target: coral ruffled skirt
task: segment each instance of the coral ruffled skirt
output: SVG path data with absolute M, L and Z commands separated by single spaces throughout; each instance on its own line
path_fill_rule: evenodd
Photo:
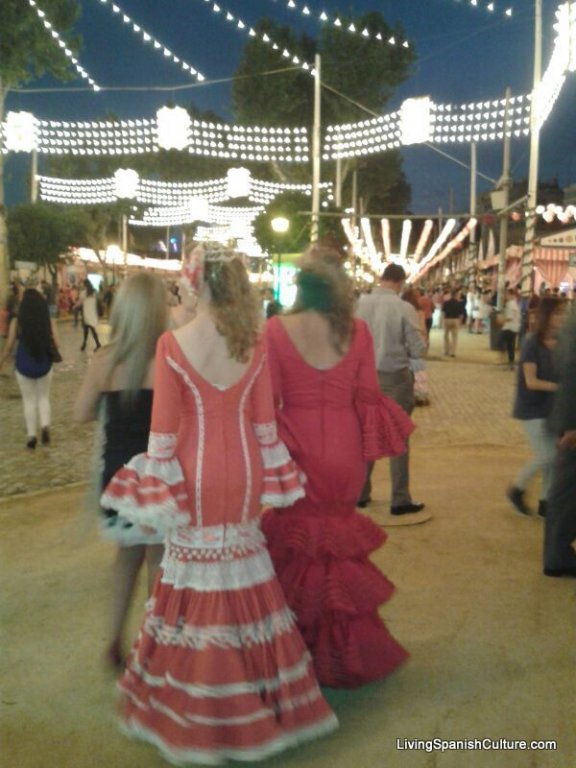
M 260 760 L 293 745 L 323 735 L 337 727 L 337 720 L 322 696 L 312 670 L 311 661 L 276 578 L 267 552 L 261 544 L 224 549 L 197 551 L 187 549 L 177 538 L 167 543 L 162 571 L 147 607 L 146 617 L 119 685 L 122 694 L 121 725 L 127 733 L 156 745 L 167 760 L 177 765 L 192 763 L 218 764 L 228 759 L 250 762 Z

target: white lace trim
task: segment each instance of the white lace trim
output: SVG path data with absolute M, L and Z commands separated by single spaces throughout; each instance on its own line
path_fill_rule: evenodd
M 261 495 L 261 504 L 278 508 L 288 507 L 292 505 L 300 499 L 305 497 L 306 493 L 304 488 L 300 487 L 287 492 L 280 494 L 264 491 Z
M 236 625 L 215 625 L 202 627 L 194 625 L 171 626 L 165 624 L 164 617 L 147 615 L 142 629 L 159 644 L 165 646 L 176 646 L 201 651 L 211 647 L 226 649 L 232 648 L 241 649 L 272 642 L 277 637 L 291 631 L 294 625 L 294 619 L 290 610 L 287 606 L 281 611 L 269 615 L 261 621 Z
M 237 524 L 227 524 L 216 526 L 195 527 L 177 530 L 170 536 L 169 543 L 174 553 L 179 551 L 183 554 L 191 554 L 187 550 L 229 550 L 235 553 L 249 552 L 261 548 L 265 545 L 265 539 L 260 530 L 259 519 L 247 523 Z
M 235 560 L 223 560 L 219 552 L 212 550 L 214 558 L 219 558 L 213 562 L 183 561 L 175 557 L 171 551 L 171 547 L 167 544 L 162 564 L 163 571 L 161 579 L 162 583 L 171 585 L 176 589 L 193 589 L 200 592 L 225 591 L 239 590 L 265 583 L 276 577 L 268 552 L 263 549 L 250 556 Z
M 159 459 L 145 453 L 141 453 L 134 456 L 125 466 L 127 469 L 132 470 L 137 474 L 139 478 L 152 477 L 161 480 L 169 486 L 175 485 L 184 481 L 183 473 L 178 459 L 174 457 L 169 459 Z
M 165 715 L 180 726 L 186 728 L 194 724 L 221 727 L 230 727 L 248 725 L 272 717 L 277 717 L 278 713 L 294 711 L 300 708 L 309 706 L 322 697 L 321 691 L 317 688 L 307 694 L 302 694 L 275 704 L 274 709 L 263 707 L 249 714 L 240 716 L 219 718 L 188 714 L 183 717 L 170 708 L 162 704 L 153 697 L 149 698 L 148 703 L 151 708 Z M 142 708 L 143 703 L 138 700 L 137 707 Z M 131 697 L 132 701 L 137 697 Z
M 273 469 L 284 466 L 292 461 L 291 457 L 284 443 L 278 440 L 273 446 L 261 445 L 260 447 L 263 463 L 265 469 Z
M 284 732 L 276 738 L 264 743 L 260 747 L 244 748 L 227 748 L 215 746 L 212 751 L 194 748 L 176 748 L 166 742 L 155 732 L 143 726 L 134 718 L 119 723 L 119 727 L 123 733 L 130 737 L 139 739 L 156 746 L 166 760 L 175 765 L 197 764 L 206 765 L 221 765 L 228 760 L 235 760 L 239 762 L 251 763 L 263 760 L 283 751 L 288 748 L 326 735 L 337 729 L 339 724 L 335 715 L 331 713 L 320 722 L 288 732 Z
M 277 432 L 277 427 L 276 422 L 253 424 L 254 431 L 259 443 L 263 446 L 271 446 L 278 441 Z
M 195 504 L 195 518 L 197 526 L 202 526 L 203 519 L 202 515 L 201 494 L 202 475 L 204 456 L 205 432 L 205 416 L 202 398 L 199 390 L 191 380 L 186 371 L 180 366 L 169 356 L 166 357 L 168 365 L 180 375 L 192 393 L 196 402 L 198 427 L 198 443 L 196 461 Z
M 256 379 L 260 373 L 264 364 L 264 357 L 262 357 L 246 386 L 242 394 L 239 406 L 239 424 L 242 448 L 243 452 L 246 471 L 246 487 L 241 518 L 242 522 L 246 521 L 248 517 L 250 509 L 250 502 L 253 484 L 252 468 L 250 460 L 246 430 L 245 404 Z
M 147 451 L 150 457 L 161 459 L 171 459 L 174 455 L 177 442 L 177 435 L 174 433 L 166 433 L 150 432 Z
M 171 498 L 161 503 L 150 503 L 144 502 L 145 506 L 138 502 L 132 497 L 128 496 L 122 500 L 105 492 L 101 497 L 101 506 L 106 509 L 113 509 L 131 522 L 138 525 L 152 528 L 160 534 L 173 528 L 190 526 L 190 515 L 185 512 L 180 512 L 175 499 Z
M 260 694 L 264 691 L 270 693 L 280 689 L 283 685 L 290 684 L 307 678 L 310 673 L 311 658 L 309 652 L 304 652 L 302 657 L 298 663 L 288 668 L 277 668 L 275 676 L 268 678 L 263 678 L 253 681 L 247 681 L 217 685 L 207 685 L 196 683 L 187 683 L 177 680 L 168 672 L 162 676 L 153 676 L 139 664 L 134 656 L 129 663 L 128 671 L 136 675 L 152 688 L 163 688 L 167 686 L 183 692 L 192 698 L 209 699 L 219 699 L 232 698 L 248 694 Z

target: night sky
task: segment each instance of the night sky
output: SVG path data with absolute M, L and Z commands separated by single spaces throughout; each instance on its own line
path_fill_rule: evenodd
M 100 120 L 110 111 L 122 118 L 150 118 L 167 99 L 184 106 L 191 102 L 229 118 L 230 81 L 248 36 L 222 18 L 227 10 L 250 25 L 267 16 L 314 36 L 319 30 L 318 14 L 323 10 L 332 17 L 342 12 L 380 11 L 391 25 L 400 21 L 419 56 L 416 72 L 396 94 L 387 111 L 395 110 L 405 98 L 426 95 L 438 102 L 462 103 L 503 97 L 508 85 L 514 94 L 529 93 L 532 85 L 534 37 L 534 0 L 496 0 L 493 14 L 485 10 L 489 0 L 479 0 L 476 8 L 467 0 L 402 0 L 308 1 L 313 16 L 306 18 L 299 10 L 288 9 L 286 0 L 218 0 L 222 14 L 212 12 L 212 3 L 204 0 L 115 0 L 121 9 L 168 48 L 202 72 L 209 82 L 185 89 L 192 80 L 151 46 L 145 44 L 101 0 L 83 0 L 79 29 L 85 41 L 79 62 L 104 90 L 100 93 L 72 90 L 85 86 L 81 79 L 66 85 L 47 79 L 27 84 L 22 92 L 8 95 L 7 110 L 29 110 L 41 119 Z M 469 209 L 469 171 L 424 146 L 404 148 L 405 170 L 412 187 L 412 210 L 417 213 L 434 213 L 441 207 L 448 212 L 451 199 L 457 212 Z M 576 145 L 574 127 L 576 119 L 576 75 L 571 75 L 541 135 L 540 179 L 547 180 L 557 177 L 562 187 L 576 182 Z M 501 175 L 502 147 L 495 143 L 479 144 L 477 169 L 493 179 Z M 25 186 L 20 182 L 26 160 L 10 157 L 7 165 L 8 203 L 19 201 Z M 559 0 L 544 0 L 543 71 L 552 51 L 554 14 Z M 528 175 L 528 141 L 512 141 L 512 175 L 516 180 Z M 468 164 L 469 147 L 442 144 L 440 148 Z M 479 178 L 479 193 L 491 187 L 490 182 Z M 504 9 L 514 7 L 513 18 L 505 18 Z M 298 9 L 307 3 L 297 0 Z

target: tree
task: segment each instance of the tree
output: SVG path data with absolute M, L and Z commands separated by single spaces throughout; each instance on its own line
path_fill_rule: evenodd
M 261 40 L 263 34 L 304 61 L 312 62 L 316 50 L 321 54 L 322 104 L 322 125 L 361 121 L 382 112 L 395 90 L 410 74 L 417 56 L 412 48 L 405 48 L 399 42 L 405 38 L 402 28 L 389 26 L 380 13 L 370 12 L 357 17 L 342 18 L 342 26 L 324 25 L 317 40 L 297 35 L 290 29 L 265 19 L 256 26 L 258 36 L 249 40 L 236 73 L 233 86 L 233 111 L 239 123 L 275 126 L 311 126 L 313 119 L 313 81 L 309 74 L 299 67 L 291 66 L 289 58 L 284 58 Z M 344 195 L 351 196 L 352 172 L 358 171 L 359 195 L 363 199 L 364 211 L 404 210 L 410 199 L 410 189 L 402 170 L 402 157 L 398 151 L 389 151 L 382 155 L 369 157 L 360 161 L 352 159 L 342 162 L 341 173 Z M 301 182 L 310 178 L 310 167 L 269 164 L 263 172 L 276 180 Z M 367 29 L 371 37 L 382 36 L 382 43 L 347 31 L 352 22 L 358 30 Z M 324 162 L 323 177 L 335 175 L 335 163 Z M 386 43 L 392 36 L 399 40 L 396 46 Z
M 55 285 L 57 273 L 57 266 L 62 256 L 67 252 L 71 245 L 82 241 L 90 221 L 82 211 L 43 203 L 17 205 L 10 210 L 7 223 L 9 249 L 13 258 L 31 262 L 47 267 Z
M 34 8 L 22 0 L 3 0 L 0 4 L 0 124 L 4 121 L 5 103 L 8 92 L 33 79 L 48 73 L 61 80 L 72 79 L 73 73 L 65 54 L 43 25 Z M 72 32 L 80 11 L 78 0 L 43 0 L 42 9 L 69 49 L 76 53 L 80 48 L 80 38 Z M 4 169 L 4 155 L 0 151 L 0 292 L 4 293 L 8 286 L 9 268 L 3 173 Z

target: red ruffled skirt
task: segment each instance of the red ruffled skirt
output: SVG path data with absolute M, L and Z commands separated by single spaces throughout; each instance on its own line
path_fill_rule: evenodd
M 230 759 L 249 762 L 263 759 L 286 748 L 330 732 L 337 727 L 337 721 L 320 692 L 307 651 L 274 574 L 268 553 L 262 546 L 253 551 L 204 552 L 201 558 L 168 541 L 162 570 L 148 605 L 143 625 L 118 685 L 122 695 L 121 726 L 126 733 L 156 745 L 167 760 L 179 766 L 191 763 L 218 764 Z
M 408 654 L 389 632 L 378 614 L 378 608 L 392 596 L 395 586 L 369 561 L 369 555 L 383 544 L 386 538 L 385 533 L 369 519 L 354 511 L 335 516 L 319 514 L 305 501 L 296 505 L 297 510 L 268 510 L 264 515 L 262 526 L 273 562 L 289 606 L 295 612 L 299 628 L 312 655 L 316 674 L 321 685 L 338 688 L 352 688 L 386 677 L 407 658 Z

